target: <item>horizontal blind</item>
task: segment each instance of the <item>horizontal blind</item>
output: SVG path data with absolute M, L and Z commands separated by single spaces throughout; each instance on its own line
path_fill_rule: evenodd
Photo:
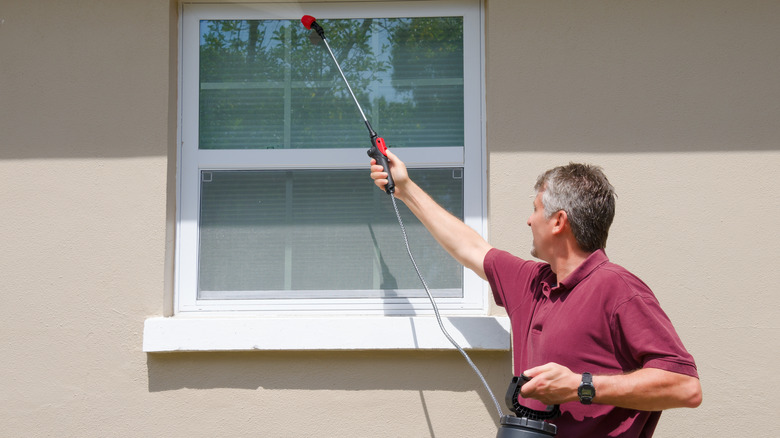
M 419 281 L 409 261 L 392 207 L 385 194 L 371 184 L 365 171 L 347 170 L 292 170 L 288 171 L 203 171 L 201 187 L 198 299 L 307 298 L 332 298 L 336 296 L 348 298 L 382 297 L 403 298 L 422 296 Z M 405 206 L 400 206 L 413 252 L 419 260 L 427 260 L 420 267 L 434 294 L 441 296 L 462 296 L 462 267 L 443 250 Z M 460 168 L 415 169 L 416 181 L 455 216 L 463 218 L 463 188 Z

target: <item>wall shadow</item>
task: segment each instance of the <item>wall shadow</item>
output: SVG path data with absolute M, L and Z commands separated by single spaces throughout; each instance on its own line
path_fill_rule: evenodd
M 260 389 L 317 391 L 324 390 L 361 391 L 384 390 L 428 391 L 477 392 L 489 413 L 495 409 L 492 400 L 477 376 L 457 351 L 338 351 L 279 351 L 156 353 L 147 354 L 148 392 L 161 392 L 185 389 L 209 389 L 226 388 L 256 390 Z M 480 370 L 500 403 L 511 377 L 511 353 L 507 351 L 470 351 L 469 355 Z

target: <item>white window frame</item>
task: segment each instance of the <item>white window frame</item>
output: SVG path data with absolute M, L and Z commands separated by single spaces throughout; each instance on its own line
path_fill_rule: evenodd
M 179 181 L 175 308 L 176 313 L 221 312 L 249 312 L 274 315 L 327 314 L 430 314 L 431 308 L 427 298 L 407 298 L 395 303 L 381 298 L 346 299 L 202 300 L 197 299 L 198 215 L 201 170 L 258 170 L 281 169 L 367 169 L 367 158 L 363 150 L 347 149 L 309 150 L 198 150 L 199 58 L 200 20 L 240 19 L 300 19 L 302 9 L 319 19 L 336 18 L 440 16 L 464 16 L 464 147 L 394 148 L 410 168 L 421 167 L 464 166 L 464 221 L 481 234 L 485 234 L 484 128 L 482 88 L 482 62 L 465 62 L 469 59 L 482 59 L 482 39 L 481 10 L 478 1 L 463 0 L 451 2 L 413 2 L 308 4 L 303 8 L 297 4 L 184 4 L 181 31 L 182 62 L 181 79 L 181 156 Z M 485 283 L 472 272 L 464 269 L 463 298 L 443 298 L 436 300 L 440 310 L 447 314 L 485 314 L 487 304 Z M 310 160 L 302 164 L 301 157 L 304 153 Z M 356 112 L 356 125 L 360 122 Z
M 464 83 L 479 85 L 464 88 L 465 119 L 479 122 L 464 125 L 465 147 L 414 149 L 394 149 L 411 168 L 423 166 L 464 166 L 464 178 L 469 182 L 464 188 L 464 222 L 486 237 L 486 160 L 485 145 L 483 4 L 480 0 L 449 1 L 283 4 L 184 4 L 180 6 L 179 103 L 181 121 L 179 133 L 180 147 L 177 174 L 177 233 L 175 253 L 174 305 L 172 317 L 151 317 L 144 322 L 143 352 L 243 350 L 442 349 L 454 348 L 441 333 L 427 299 L 408 299 L 413 305 L 401 309 L 364 299 L 345 308 L 343 300 L 323 304 L 322 300 L 300 300 L 260 306 L 255 303 L 217 302 L 203 303 L 196 300 L 197 249 L 197 212 L 200 169 L 243 169 L 247 162 L 255 161 L 259 151 L 233 151 L 227 154 L 198 149 L 197 129 L 185 123 L 197 123 L 197 117 L 184 117 L 188 111 L 198 111 L 198 81 L 185 72 L 198 71 L 197 44 L 184 44 L 188 39 L 198 42 L 198 20 L 203 19 L 237 19 L 252 14 L 260 18 L 299 18 L 304 13 L 321 18 L 357 18 L 361 15 L 375 17 L 464 15 Z M 464 289 L 467 299 L 437 299 L 447 330 L 463 348 L 485 350 L 509 350 L 509 318 L 489 315 L 489 287 L 475 273 L 464 269 Z M 367 160 L 363 150 L 306 151 L 309 155 L 321 152 L 318 167 L 367 169 Z M 302 168 L 293 151 L 264 150 L 265 169 Z M 194 147 L 194 153 L 182 153 L 186 147 Z M 184 32 L 195 32 L 195 37 Z

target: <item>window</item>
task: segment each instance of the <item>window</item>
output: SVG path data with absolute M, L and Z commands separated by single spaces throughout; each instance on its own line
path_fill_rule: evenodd
M 272 315 L 329 314 L 409 315 L 430 313 L 430 305 L 407 254 L 389 196 L 375 187 L 368 176 L 368 131 L 325 46 L 299 23 L 303 13 L 316 16 L 372 127 L 408 165 L 415 180 L 443 206 L 480 232 L 484 231 L 484 187 L 482 89 L 482 33 L 479 1 L 309 4 L 304 12 L 299 4 L 184 4 L 181 31 L 181 136 L 175 310 L 178 314 L 253 312 Z M 442 312 L 452 314 L 485 314 L 487 300 L 485 283 L 451 259 L 399 201 L 412 250 Z

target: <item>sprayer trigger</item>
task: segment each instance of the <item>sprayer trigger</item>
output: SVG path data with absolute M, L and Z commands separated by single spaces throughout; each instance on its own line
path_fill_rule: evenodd
M 377 147 L 383 155 L 387 156 L 387 147 L 385 142 L 383 138 L 379 137 L 376 139 L 376 143 Z

